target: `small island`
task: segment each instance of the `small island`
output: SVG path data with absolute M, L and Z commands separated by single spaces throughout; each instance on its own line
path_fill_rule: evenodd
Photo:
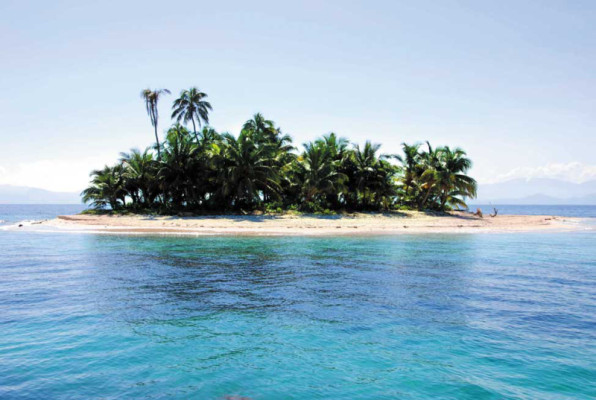
M 214 215 L 192 216 L 185 214 L 170 216 L 130 214 L 111 214 L 97 215 L 91 214 L 63 216 L 42 223 L 42 227 L 58 230 L 94 233 L 159 234 L 184 235 L 233 235 L 256 236 L 324 236 L 422 234 L 433 233 L 496 233 L 542 231 L 550 231 L 555 232 L 582 229 L 578 219 L 547 216 L 505 215 L 495 218 L 482 218 L 467 212 L 455 211 L 444 213 L 409 211 L 392 211 L 383 213 L 348 213 L 333 215 L 310 214 L 293 212 L 269 214 L 254 213 L 246 215 Z
M 83 201 L 91 204 L 95 213 L 112 212 L 153 213 L 163 215 L 175 215 L 181 213 L 212 214 L 266 212 L 277 213 L 292 211 L 330 215 L 338 213 L 406 211 L 410 210 L 443 212 L 467 207 L 464 199 L 476 197 L 477 183 L 467 173 L 473 164 L 463 149 L 446 146 L 433 147 L 427 140 L 424 145 L 401 143 L 403 154 L 381 154 L 379 145 L 367 140 L 362 146 L 332 133 L 298 147 L 293 144 L 292 138 L 273 122 L 259 113 L 246 122 L 237 136 L 226 132 L 220 133 L 208 125 L 211 106 L 205 93 L 194 87 L 183 91 L 173 103 L 171 118 L 176 122 L 166 131 L 165 140 L 161 141 L 158 134 L 158 101 L 170 92 L 166 89 L 154 90 L 146 89 L 141 94 L 153 128 L 156 143 L 142 151 L 135 149 L 121 155 L 119 162 L 91 172 L 90 186 L 82 192 Z
M 258 114 L 244 124 L 237 137 L 227 132 L 220 133 L 208 125 L 211 106 L 205 93 L 194 87 L 183 91 L 173 104 L 171 117 L 175 121 L 161 142 L 158 133 L 158 101 L 170 91 L 145 89 L 141 94 L 153 128 L 156 143 L 142 151 L 135 149 L 122 154 L 117 163 L 92 172 L 90 186 L 82 192 L 83 201 L 93 206 L 79 215 L 64 216 L 37 224 L 46 228 L 113 233 L 276 235 L 340 235 L 422 233 L 508 232 L 577 228 L 576 219 L 542 216 L 497 215 L 497 210 L 485 216 L 480 209 L 469 213 L 466 200 L 476 197 L 477 182 L 467 174 L 473 164 L 463 149 L 446 146 L 433 147 L 429 142 L 409 144 L 401 142 L 402 154 L 380 154 L 380 145 L 367 141 L 362 146 L 332 133 L 303 144 L 300 150 L 293 143 L 292 138 L 273 122 Z

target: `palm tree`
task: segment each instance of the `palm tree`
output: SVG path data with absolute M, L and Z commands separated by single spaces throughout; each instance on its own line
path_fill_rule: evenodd
M 332 132 L 327 135 L 323 136 L 322 138 L 317 140 L 316 143 L 320 145 L 324 145 L 328 150 L 332 158 L 336 161 L 342 161 L 347 153 L 347 149 L 349 144 L 348 140 L 342 137 L 338 137 L 335 133 Z
M 148 208 L 153 202 L 157 196 L 157 187 L 156 182 L 157 164 L 153 158 L 153 154 L 149 152 L 149 148 L 146 148 L 142 153 L 137 149 L 133 149 L 128 153 L 121 153 L 121 162 L 124 167 L 123 177 L 128 195 L 131 199 L 134 206 L 140 205 Z
M 280 129 L 275 127 L 274 122 L 266 119 L 261 113 L 256 113 L 251 120 L 246 121 L 242 128 L 242 131 L 251 136 L 253 140 L 256 144 L 261 144 L 274 142 L 281 133 Z
M 206 126 L 202 130 L 199 137 L 200 139 L 199 141 L 202 146 L 206 146 L 209 144 L 213 144 L 219 142 L 221 142 L 222 138 L 221 136 L 214 128 Z
M 160 164 L 158 173 L 161 187 L 164 192 L 164 197 L 168 195 L 171 200 L 171 204 L 176 209 L 191 205 L 195 199 L 195 195 L 194 184 L 198 168 L 196 164 L 198 159 L 197 155 L 198 149 L 197 144 L 193 142 L 191 137 L 187 129 L 181 125 L 177 124 L 168 130 L 166 141 L 164 147 L 164 156 Z
M 104 208 L 109 205 L 112 210 L 116 210 L 126 205 L 126 191 L 124 187 L 123 172 L 123 168 L 122 164 L 117 164 L 112 167 L 106 165 L 103 169 L 92 171 L 90 175 L 92 178 L 90 186 L 81 193 L 83 202 L 86 203 L 91 202 L 94 208 Z
M 218 164 L 219 175 L 218 180 L 219 186 L 219 197 L 236 208 L 244 206 L 251 207 L 262 202 L 263 197 L 278 198 L 281 191 L 279 172 L 272 157 L 273 153 L 271 146 L 258 146 L 248 132 L 242 131 L 237 139 L 229 134 L 224 134 L 225 145 Z
M 161 153 L 159 140 L 157 132 L 158 120 L 158 110 L 157 106 L 160 97 L 166 94 L 170 94 L 170 91 L 167 89 L 162 89 L 152 90 L 148 88 L 141 92 L 141 96 L 145 101 L 146 108 L 147 112 L 150 117 L 151 123 L 154 128 L 156 142 L 157 146 L 158 154 L 158 159 L 161 159 Z
M 294 148 L 291 137 L 283 133 L 281 128 L 275 126 L 274 122 L 265 118 L 262 114 L 256 113 L 251 120 L 246 121 L 242 128 L 241 134 L 247 138 L 257 147 L 262 149 L 267 155 L 269 166 L 277 169 L 280 179 L 279 183 L 282 187 L 282 191 L 288 191 L 291 185 L 289 179 L 289 175 L 292 164 L 297 156 L 292 152 Z M 271 200 L 269 191 L 263 192 L 263 201 L 267 202 Z
M 362 207 L 367 208 L 371 205 L 374 189 L 382 178 L 379 174 L 378 161 L 376 154 L 380 147 L 380 144 L 373 144 L 367 140 L 362 150 L 359 145 L 354 145 L 354 157 L 353 157 L 355 165 L 354 184 L 359 194 Z
M 143 151 L 135 149 L 121 155 L 120 163 L 92 172 L 89 187 L 82 192 L 83 200 L 99 208 L 128 208 L 138 210 L 148 208 L 173 211 L 182 209 L 205 210 L 253 209 L 263 206 L 265 210 L 289 207 L 315 211 L 327 208 L 335 210 L 388 210 L 397 206 L 433 210 L 447 210 L 457 206 L 465 206 L 465 199 L 476 195 L 476 181 L 467 174 L 473 164 L 462 149 L 445 147 L 433 148 L 427 140 L 425 146 L 402 143 L 403 155 L 379 155 L 380 146 L 367 141 L 364 146 L 350 145 L 348 140 L 332 133 L 304 145 L 304 151 L 298 155 L 289 135 L 258 112 L 244 124 L 239 135 L 220 134 L 208 124 L 211 107 L 206 94 L 194 87 L 180 93 L 173 105 L 172 117 L 178 122 L 168 130 L 166 138 L 160 143 L 158 133 L 158 102 L 161 96 L 171 93 L 166 89 L 145 90 L 141 93 L 155 133 L 157 156 L 148 148 Z M 191 121 L 192 132 L 184 126 Z M 392 163 L 390 157 L 400 163 Z
M 308 205 L 311 201 L 316 200 L 319 195 L 336 195 L 344 190 L 344 183 L 347 178 L 344 174 L 338 172 L 336 167 L 337 163 L 333 158 L 333 155 L 329 148 L 322 143 L 318 142 L 304 144 L 305 150 L 299 159 L 298 174 L 299 180 L 302 187 L 304 202 Z
M 452 150 L 448 147 L 440 147 L 433 149 L 429 142 L 426 142 L 428 150 L 419 154 L 420 161 L 414 168 L 414 181 L 418 181 L 419 192 L 416 198 L 416 203 L 419 210 L 428 209 L 436 209 L 444 211 L 448 204 L 461 206 L 466 204 L 457 196 L 466 197 L 475 197 L 477 185 L 475 180 L 466 174 L 473 164 L 460 147 Z
M 418 179 L 420 183 L 420 188 L 424 194 L 420 194 L 417 199 L 418 210 L 422 210 L 426 208 L 435 187 L 436 183 L 440 178 L 439 174 L 440 172 L 440 154 L 438 149 L 433 149 L 430 143 L 426 141 L 428 150 L 420 153 L 421 161 L 419 168 L 419 174 Z
M 416 170 L 420 162 L 419 144 L 408 145 L 407 143 L 402 143 L 402 149 L 405 157 L 395 156 L 396 159 L 402 163 L 404 195 L 407 201 L 414 184 L 416 177 Z
M 339 137 L 332 132 L 315 141 L 316 146 L 326 149 L 332 162 L 335 172 L 342 177 L 340 185 L 336 185 L 329 191 L 324 194 L 329 207 L 333 209 L 339 209 L 343 207 L 347 190 L 346 182 L 349 183 L 349 175 L 353 176 L 351 168 L 354 164 L 350 161 L 353 151 L 348 149 L 349 141 L 343 137 Z
M 212 108 L 211 104 L 204 99 L 208 97 L 206 93 L 202 92 L 197 87 L 193 87 L 188 90 L 184 90 L 180 93 L 180 97 L 174 101 L 172 109 L 173 109 L 172 118 L 179 122 L 183 121 L 185 124 L 191 121 L 193 126 L 193 132 L 196 140 L 199 141 L 197 134 L 196 123 L 200 129 L 202 120 L 205 124 L 209 124 L 209 112 Z
M 439 192 L 440 209 L 444 210 L 447 203 L 466 206 L 464 201 L 460 200 L 456 196 L 470 197 L 475 198 L 478 185 L 474 179 L 466 175 L 466 172 L 472 167 L 472 163 L 470 159 L 466 157 L 466 152 L 459 148 L 452 150 L 447 146 L 439 148 L 440 167 L 437 176 L 436 185 Z

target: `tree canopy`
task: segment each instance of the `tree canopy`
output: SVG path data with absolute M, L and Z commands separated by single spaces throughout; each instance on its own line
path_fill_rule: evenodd
M 463 149 L 445 146 L 433 148 L 430 143 L 402 144 L 403 154 L 381 154 L 381 145 L 366 141 L 363 145 L 350 143 L 347 139 L 332 133 L 302 145 L 301 150 L 294 146 L 292 138 L 273 122 L 258 113 L 246 122 L 237 136 L 227 133 L 218 133 L 212 126 L 207 126 L 212 105 L 204 100 L 208 96 L 195 87 L 181 92 L 180 97 L 174 101 L 172 117 L 177 122 L 166 131 L 165 139 L 160 142 L 157 133 L 157 102 L 161 94 L 170 93 L 165 89 L 156 91 L 146 90 L 141 93 L 154 130 L 156 143 L 142 151 L 134 149 L 122 154 L 118 163 L 92 172 L 89 187 L 82 192 L 83 201 L 99 209 L 150 211 L 169 213 L 184 211 L 199 212 L 270 211 L 297 210 L 310 212 L 357 211 L 386 211 L 394 209 L 411 209 L 444 211 L 459 207 L 466 207 L 465 200 L 476 196 L 476 181 L 467 174 L 473 164 Z M 192 132 L 185 124 L 192 122 Z

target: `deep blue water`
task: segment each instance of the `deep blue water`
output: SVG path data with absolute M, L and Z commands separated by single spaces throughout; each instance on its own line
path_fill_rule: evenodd
M 0 399 L 176 398 L 221 399 L 231 395 L 260 399 L 587 399 L 596 397 L 596 232 L 315 238 L 177 237 L 76 234 L 0 230 Z M 26 215 L 50 213 L 47 209 L 35 211 L 28 209 Z

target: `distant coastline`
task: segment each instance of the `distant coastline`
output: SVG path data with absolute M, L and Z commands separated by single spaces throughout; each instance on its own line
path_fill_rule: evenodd
M 80 194 L 76 192 L 62 192 L 52 191 L 34 187 L 0 184 L 0 204 L 82 204 Z

